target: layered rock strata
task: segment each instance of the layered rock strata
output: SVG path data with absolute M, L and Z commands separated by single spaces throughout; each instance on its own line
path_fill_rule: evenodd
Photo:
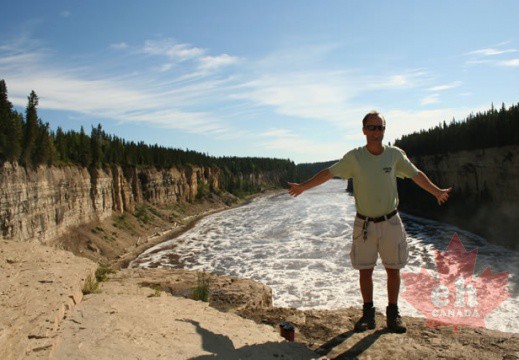
M 76 166 L 46 167 L 41 166 L 36 169 L 26 169 L 15 163 L 3 163 L 0 168 L 0 233 L 2 238 L 19 241 L 36 240 L 44 243 L 63 234 L 70 228 L 95 220 L 103 220 L 117 212 L 134 211 L 136 205 L 145 201 L 154 204 L 169 204 L 181 201 L 192 201 L 196 198 L 199 186 L 203 185 L 213 190 L 219 190 L 219 169 L 190 166 L 169 169 L 108 167 L 100 169 L 88 169 Z

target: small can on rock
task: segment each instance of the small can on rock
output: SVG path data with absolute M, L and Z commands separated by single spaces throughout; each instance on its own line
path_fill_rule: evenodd
M 293 324 L 289 322 L 284 322 L 280 324 L 279 323 L 280 331 L 280 335 L 287 340 L 293 342 L 295 337 L 295 328 Z

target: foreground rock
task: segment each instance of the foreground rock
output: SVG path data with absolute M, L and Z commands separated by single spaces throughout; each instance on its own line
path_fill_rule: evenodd
M 101 283 L 99 292 L 82 297 L 81 291 L 87 277 L 92 274 L 97 265 L 89 260 L 77 257 L 67 252 L 32 243 L 19 243 L 0 241 L 0 270 L 3 276 L 0 288 L 0 359 L 30 359 L 43 358 L 66 359 L 202 359 L 206 358 L 235 359 L 434 359 L 517 359 L 519 352 L 519 335 L 481 329 L 460 328 L 456 334 L 450 327 L 426 328 L 424 319 L 404 318 L 409 329 L 406 334 L 400 335 L 387 333 L 384 328 L 385 318 L 377 313 L 377 329 L 360 334 L 351 332 L 353 325 L 361 310 L 352 308 L 328 311 L 286 309 L 271 307 L 271 290 L 266 286 L 251 280 L 209 275 L 212 297 L 209 304 L 188 299 L 197 283 L 197 273 L 184 270 L 138 269 L 126 269 L 111 275 L 109 281 Z M 288 320 L 296 326 L 296 343 L 287 342 L 279 336 L 278 324 Z
M 2 277 L 0 284 L 0 359 L 48 358 L 57 345 L 59 328 L 65 316 L 71 314 L 74 307 L 81 302 L 83 296 L 82 291 L 87 276 L 93 275 L 97 265 L 89 260 L 77 257 L 66 251 L 54 249 L 34 243 L 20 243 L 9 241 L 0 241 L 0 273 Z
M 122 271 L 111 281 L 102 284 L 99 294 L 88 295 L 64 323 L 61 333 L 61 341 L 55 352 L 55 357 L 59 359 L 77 358 L 82 359 L 203 359 L 207 358 L 234 359 L 308 359 L 315 358 L 315 354 L 303 345 L 284 341 L 273 327 L 266 325 L 260 325 L 231 313 L 225 313 L 211 307 L 206 303 L 178 297 L 141 285 L 144 273 L 140 272 Z
M 180 298 L 178 296 L 190 297 L 192 290 L 197 284 L 197 272 L 184 270 L 144 269 L 126 269 L 111 276 L 109 283 L 103 283 L 100 294 L 89 295 L 64 324 L 61 343 L 56 352 L 57 358 L 68 358 L 74 353 L 81 358 L 127 357 L 131 354 L 138 354 L 143 358 L 157 358 L 192 359 L 205 358 L 238 359 L 242 358 L 263 359 L 406 359 L 516 359 L 519 353 L 519 335 L 483 329 L 461 328 L 455 333 L 451 327 L 426 328 L 424 319 L 404 317 L 409 329 L 406 334 L 390 334 L 385 329 L 385 317 L 377 312 L 377 329 L 363 333 L 355 333 L 351 330 L 360 313 L 359 309 L 351 308 L 335 310 L 301 310 L 271 307 L 271 289 L 255 281 L 224 276 L 209 275 L 213 299 L 208 304 Z M 296 345 L 282 341 L 278 334 L 278 325 L 286 320 L 296 325 Z M 237 314 L 256 323 L 236 317 Z
M 519 359 L 519 335 L 490 330 L 473 328 L 459 328 L 458 332 L 454 332 L 452 327 L 426 328 L 425 319 L 403 317 L 409 330 L 404 334 L 398 334 L 388 333 L 385 328 L 385 316 L 379 313 L 376 314 L 377 329 L 361 333 L 356 333 L 352 331 L 355 322 L 361 314 L 361 310 L 352 308 L 335 310 L 301 310 L 281 308 L 266 308 L 264 309 L 242 309 L 238 311 L 241 316 L 252 319 L 259 323 L 275 325 L 282 321 L 289 321 L 296 325 L 296 332 L 295 341 L 303 344 L 315 351 L 317 357 L 321 356 L 330 359 Z
M 210 289 L 209 305 L 221 311 L 231 311 L 235 312 L 241 309 L 245 309 L 268 308 L 272 307 L 272 292 L 271 288 L 259 282 L 253 280 L 193 271 L 178 269 L 150 269 L 137 268 L 122 270 L 110 276 L 111 289 L 118 287 L 121 292 L 126 292 L 129 287 L 148 287 L 152 289 L 162 290 L 169 294 L 179 297 L 191 298 L 193 290 L 198 284 L 199 276 L 205 277 L 209 285 Z
M 101 283 L 97 293 L 83 296 L 82 290 L 88 276 L 92 276 L 98 265 L 87 259 L 76 257 L 72 253 L 33 243 L 0 241 L 0 270 L 3 278 L 0 284 L 0 359 L 154 359 L 158 357 L 168 359 L 188 359 L 218 356 L 224 359 L 242 358 L 255 359 L 311 359 L 315 354 L 302 345 L 286 342 L 270 325 L 260 325 L 231 313 L 224 313 L 204 303 L 172 295 L 156 288 L 162 284 L 171 292 L 182 292 L 188 294 L 197 280 L 197 273 L 180 270 L 169 273 L 164 270 L 125 270 L 113 275 L 111 281 Z M 271 303 L 270 288 L 252 281 L 212 276 L 212 283 L 221 290 L 212 303 L 231 308 L 240 308 L 248 306 L 267 306 Z

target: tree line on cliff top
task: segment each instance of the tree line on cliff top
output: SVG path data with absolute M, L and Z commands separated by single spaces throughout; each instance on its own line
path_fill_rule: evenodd
M 239 195 L 259 191 L 261 185 L 248 176 L 260 173 L 273 173 L 278 175 L 271 177 L 283 183 L 295 177 L 296 165 L 288 159 L 281 159 L 250 157 L 215 157 L 195 151 L 164 147 L 157 145 L 148 145 L 143 142 L 128 141 L 105 132 L 100 124 L 96 127 L 92 127 L 90 134 L 86 133 L 82 126 L 79 132 L 74 130 L 64 131 L 59 127 L 54 131 L 38 117 L 37 108 L 39 99 L 34 90 L 30 93 L 24 115 L 16 111 L 8 99 L 7 87 L 4 80 L 0 80 L 0 162 L 16 162 L 27 168 L 34 168 L 40 165 L 76 165 L 91 168 L 113 165 L 163 168 L 180 167 L 191 165 L 209 167 L 216 167 L 220 169 L 220 184 L 226 190 Z M 270 184 L 278 186 L 282 184 Z
M 510 145 L 519 145 L 519 104 L 513 105 L 506 109 L 504 103 L 499 110 L 495 110 L 493 103 L 491 108 L 487 111 L 470 114 L 465 120 L 457 121 L 453 118 L 449 124 L 444 121 L 435 127 L 406 135 L 395 141 L 395 145 L 406 151 L 409 155 L 414 156 L 450 153 L 465 150 L 469 151 L 471 150 Z

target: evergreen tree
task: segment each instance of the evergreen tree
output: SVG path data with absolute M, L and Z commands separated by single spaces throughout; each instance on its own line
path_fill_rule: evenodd
M 81 165 L 85 167 L 87 167 L 91 164 L 92 160 L 91 151 L 91 146 L 89 137 L 86 135 L 83 127 L 81 127 L 78 143 L 78 160 Z
M 498 111 L 492 103 L 490 110 L 481 113 L 471 114 L 463 121 L 457 121 L 454 119 L 447 125 L 445 121 L 442 124 L 428 130 L 424 130 L 403 136 L 394 143 L 413 156 L 436 154 L 468 150 L 480 149 L 510 145 L 519 145 L 519 104 L 510 106 L 507 110 L 503 103 Z
M 23 119 L 17 112 L 13 110 L 12 105 L 8 100 L 7 89 L 4 79 L 0 80 L 0 161 L 18 161 L 21 151 L 21 143 Z
M 53 161 L 54 161 L 56 156 L 56 152 L 53 141 L 52 141 L 48 123 L 44 124 L 40 121 L 38 123 L 38 137 L 37 135 L 35 150 L 33 154 L 33 165 L 52 165 Z
M 0 82 L 0 160 L 4 160 L 7 158 L 8 140 L 9 135 L 8 130 L 8 123 L 10 122 L 12 111 L 12 104 L 8 101 L 6 84 L 3 78 Z
M 25 166 L 29 167 L 33 165 L 33 155 L 36 150 L 35 146 L 38 133 L 38 121 L 37 108 L 39 100 L 38 97 L 34 91 L 31 91 L 26 109 L 26 115 L 25 132 L 23 142 L 23 147 L 21 159 L 21 163 Z
M 67 142 L 66 137 L 61 127 L 58 127 L 56 133 L 54 142 L 54 146 L 56 150 L 57 156 L 57 162 L 62 163 L 68 163 L 70 160 L 68 156 L 67 146 Z
M 24 125 L 23 116 L 14 110 L 7 125 L 7 132 L 8 136 L 7 141 L 7 145 L 5 153 L 7 161 L 13 162 L 18 161 L 21 155 L 22 151 L 23 125 Z
M 93 166 L 98 167 L 102 164 L 104 158 L 103 149 L 103 133 L 101 124 L 98 124 L 98 128 L 92 127 L 90 140 L 91 152 L 91 162 Z

